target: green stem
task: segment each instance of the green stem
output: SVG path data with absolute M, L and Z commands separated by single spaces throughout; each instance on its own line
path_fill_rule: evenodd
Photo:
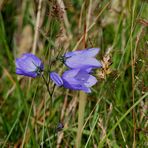
M 41 75 L 44 81 L 47 88 L 47 90 L 51 98 L 52 98 L 52 94 L 49 89 L 49 84 L 46 80 L 43 74 Z
M 80 92 L 79 100 L 79 104 L 78 119 L 78 127 L 77 131 L 76 144 L 76 148 L 80 148 L 81 146 L 81 141 L 83 130 L 84 116 L 85 111 L 86 101 L 87 97 L 86 99 L 87 95 L 83 92 Z

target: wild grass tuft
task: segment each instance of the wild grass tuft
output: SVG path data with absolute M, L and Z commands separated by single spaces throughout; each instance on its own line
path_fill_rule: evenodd
M 147 115 L 148 107 L 148 29 L 148 4 L 146 0 L 102 0 L 104 1 L 92 0 L 85 1 L 81 0 L 57 0 L 21 1 L 10 1 L 1 0 L 0 5 L 0 87 L 0 147 L 26 147 L 24 148 L 51 147 L 63 148 L 80 147 L 91 148 L 112 147 L 141 148 L 148 147 L 147 129 L 148 125 Z M 46 70 L 57 71 L 61 74 L 66 68 L 60 63 L 55 60 L 56 56 L 63 55 L 65 52 L 80 49 L 88 48 L 90 47 L 100 47 L 101 49 L 97 58 L 102 61 L 103 68 L 95 71 L 98 82 L 96 86 L 92 88 L 92 94 L 83 94 L 82 92 L 67 90 L 61 87 L 55 87 L 51 80 L 49 89 L 54 91 L 52 97 L 48 94 L 46 86 L 41 78 L 31 79 L 24 77 L 15 75 L 15 58 L 26 52 L 32 52 L 42 59 L 46 65 L 48 64 L 53 66 L 47 66 Z M 59 129 L 58 125 L 64 125 L 64 128 Z

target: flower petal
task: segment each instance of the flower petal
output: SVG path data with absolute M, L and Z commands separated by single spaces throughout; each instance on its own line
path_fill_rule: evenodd
M 96 55 L 100 50 L 99 48 L 87 48 L 89 49 L 78 50 L 66 53 L 66 54 L 63 56 L 67 58 L 78 55 L 82 55 L 86 57 L 86 56 L 89 57 L 95 57 Z
M 91 87 L 97 83 L 97 80 L 94 76 L 90 75 L 89 76 L 88 80 L 83 84 L 87 87 Z
M 87 87 L 83 87 L 82 90 L 87 93 L 91 93 L 91 89 Z
M 64 72 L 62 76 L 63 82 L 64 87 L 67 88 L 75 90 L 81 90 L 82 88 L 82 83 L 81 85 L 80 81 L 76 80 L 75 77 L 78 73 L 80 70 L 78 69 L 74 69 L 72 70 L 68 70 Z
M 78 69 L 71 69 L 73 70 L 68 70 L 63 73 L 62 78 L 66 79 L 73 78 L 77 75 L 80 70 Z
M 73 79 L 69 79 L 69 81 L 65 79 L 63 79 L 63 86 L 66 88 L 73 90 L 81 90 L 82 89 L 82 85 L 77 81 L 76 81 Z
M 35 78 L 37 75 L 37 73 L 35 72 L 27 72 L 27 73 L 18 68 L 16 68 L 16 74 L 21 75 L 27 76 Z
M 81 83 L 85 83 L 89 78 L 90 75 L 85 71 L 84 70 L 80 70 L 79 72 L 74 78 Z
M 64 55 L 64 57 L 68 58 L 75 55 L 78 55 L 84 52 L 84 50 L 77 50 L 75 51 L 69 52 Z
M 101 48 L 90 48 L 86 50 L 84 50 L 84 52 L 82 54 L 83 56 L 88 57 L 94 57 L 99 53 L 100 49 Z
M 69 68 L 82 68 L 80 69 L 85 68 L 92 68 L 90 67 L 94 68 L 98 68 L 102 67 L 101 63 L 97 60 L 94 58 L 87 58 L 84 56 L 74 56 L 72 57 L 67 59 L 65 63 Z

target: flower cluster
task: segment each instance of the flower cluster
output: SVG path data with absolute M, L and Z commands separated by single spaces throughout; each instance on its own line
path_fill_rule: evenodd
M 90 93 L 91 91 L 91 87 L 96 84 L 97 80 L 95 77 L 90 74 L 94 68 L 100 68 L 101 66 L 101 64 L 95 57 L 99 50 L 98 48 L 89 48 L 91 49 L 87 49 L 78 51 L 69 52 L 64 55 L 64 61 L 65 65 L 70 69 L 66 71 L 65 71 L 61 77 L 56 73 L 55 72 L 51 72 L 50 74 L 50 78 L 54 81 L 56 85 L 61 86 L 65 86 L 63 87 L 68 88 L 74 90 L 81 90 L 87 93 Z
M 69 68 L 62 74 L 61 78 L 56 72 L 50 72 L 50 77 L 57 86 L 62 86 L 69 89 L 76 90 L 81 90 L 87 93 L 90 93 L 91 91 L 91 87 L 96 84 L 97 80 L 93 75 L 91 75 L 93 69 L 98 68 L 99 68 L 102 66 L 101 64 L 95 57 L 99 51 L 99 48 L 89 48 L 91 49 L 87 49 L 78 51 L 69 52 L 67 53 L 62 57 L 62 61 L 64 61 L 64 64 Z M 32 54 L 26 53 L 28 54 L 23 54 L 21 58 L 16 59 L 16 72 L 17 74 L 31 77 L 35 77 L 41 75 L 41 73 L 44 69 L 44 68 L 43 64 L 39 58 Z

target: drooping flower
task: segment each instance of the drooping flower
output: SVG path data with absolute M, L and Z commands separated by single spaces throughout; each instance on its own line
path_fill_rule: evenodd
M 100 49 L 98 48 L 88 48 L 90 49 L 81 50 L 77 51 L 69 52 L 64 55 L 65 61 L 65 65 L 70 68 L 73 69 L 77 68 L 80 69 L 94 68 L 98 68 L 102 67 L 101 63 L 95 58 L 96 54 L 98 53 Z
M 50 77 L 54 82 L 57 86 L 62 86 L 63 85 L 63 81 L 61 77 L 55 72 L 51 72 L 50 75 Z
M 63 85 L 66 89 L 67 88 L 75 90 L 81 90 L 85 92 L 90 93 L 91 91 L 91 89 L 90 88 L 97 83 L 97 79 L 93 76 L 91 75 L 87 72 L 83 70 L 78 69 L 75 69 L 71 70 L 65 71 L 63 75 L 62 76 L 63 81 Z
M 39 75 L 40 75 L 44 68 L 42 61 L 37 57 L 33 54 L 29 53 L 27 53 L 23 54 L 19 59 L 18 57 L 15 61 L 16 67 L 16 74 L 21 75 L 22 75 L 35 78 L 36 77 Z
M 73 90 L 81 90 L 87 93 L 90 93 L 91 91 L 91 87 L 96 84 L 97 80 L 94 76 L 90 75 L 87 71 L 79 69 L 71 69 L 73 70 L 68 70 L 63 73 L 62 77 L 60 77 L 57 73 L 53 73 L 51 74 L 56 76 L 53 77 L 52 75 L 51 79 L 57 84 L 59 84 L 60 81 L 61 83 L 61 78 L 63 82 L 61 84 L 66 88 Z

